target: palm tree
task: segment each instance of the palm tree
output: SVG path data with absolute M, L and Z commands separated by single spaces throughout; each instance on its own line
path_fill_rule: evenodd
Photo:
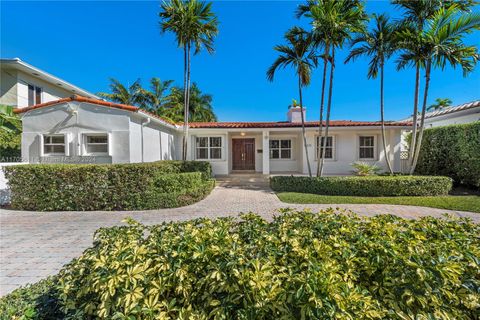
M 15 115 L 13 111 L 15 109 L 11 106 L 5 105 L 0 105 L 0 131 L 10 133 L 17 133 L 21 130 L 19 130 L 20 124 L 20 119 Z
M 418 29 L 414 27 L 406 27 L 401 30 L 398 35 L 403 52 L 400 56 L 397 67 L 401 69 L 413 64 L 421 67 L 425 72 L 425 84 L 423 98 L 421 117 L 416 143 L 413 142 L 416 132 L 412 134 L 412 148 L 413 155 L 410 174 L 414 173 L 420 151 L 424 128 L 425 113 L 427 109 L 428 93 L 431 77 L 431 69 L 437 67 L 443 69 L 449 64 L 453 67 L 460 66 L 465 76 L 474 69 L 479 57 L 476 47 L 464 44 L 463 39 L 467 34 L 480 29 L 480 14 L 468 14 L 459 10 L 463 8 L 451 4 L 448 8 L 442 7 L 438 8 L 433 15 L 422 24 L 422 29 Z
M 163 81 L 155 77 L 150 79 L 150 90 L 143 90 L 143 94 L 149 111 L 159 113 L 160 109 L 164 108 L 167 98 L 166 92 L 168 91 L 170 87 L 174 80 L 167 80 Z
M 171 0 L 168 2 L 163 2 L 161 6 L 162 11 L 159 14 L 161 20 L 160 24 L 161 32 L 169 31 L 175 34 L 178 47 L 184 48 L 184 107 L 187 109 L 184 111 L 183 142 L 183 147 L 182 158 L 186 161 L 189 114 L 190 82 L 191 48 L 194 48 L 194 55 L 197 54 L 204 48 L 210 53 L 214 52 L 213 44 L 214 38 L 218 33 L 218 21 L 216 16 L 211 10 L 211 4 L 196 0 Z
M 438 98 L 434 101 L 436 101 L 436 103 L 431 105 L 427 108 L 427 111 L 435 111 L 449 107 L 453 104 L 452 103 L 451 99 L 447 98 Z
M 448 0 L 443 1 L 433 0 L 418 0 L 414 1 L 408 0 L 393 0 L 392 2 L 399 8 L 404 11 L 404 18 L 400 25 L 400 29 L 410 33 L 419 35 L 423 32 L 426 21 L 433 17 L 438 10 L 442 8 L 448 9 L 452 7 L 464 12 L 468 12 L 473 5 L 476 4 L 475 0 L 462 0 L 458 1 Z M 410 53 L 409 64 L 415 66 L 415 81 L 412 129 L 412 137 L 409 152 L 409 157 L 411 160 L 411 168 L 413 167 L 414 153 L 417 143 L 418 117 L 419 90 L 420 86 L 420 70 L 425 67 L 422 57 L 423 51 L 421 42 L 418 37 L 416 41 L 409 41 L 409 49 Z M 399 37 L 395 42 L 404 42 L 405 38 Z M 413 43 L 418 43 L 415 49 Z M 416 56 L 417 60 L 414 60 Z M 403 57 L 401 60 L 405 60 Z
M 218 120 L 213 110 L 212 103 L 213 99 L 212 95 L 202 93 L 199 87 L 194 82 L 191 87 L 190 97 L 189 101 L 190 105 L 188 109 L 190 113 L 189 118 L 192 122 L 214 122 Z M 180 87 L 173 87 L 170 94 L 167 98 L 165 103 L 165 107 L 161 109 L 160 115 L 170 119 L 176 122 L 180 122 L 184 117 L 183 93 L 184 89 Z
M 312 37 L 318 47 L 322 45 L 325 49 L 323 54 L 324 66 L 324 81 L 322 85 L 322 101 L 324 95 L 326 76 L 326 63 L 330 62 L 330 70 L 328 99 L 324 135 L 318 139 L 322 150 L 317 165 L 317 175 L 321 176 L 323 172 L 326 145 L 329 129 L 332 101 L 334 72 L 335 70 L 335 57 L 336 49 L 341 49 L 346 42 L 351 39 L 352 35 L 363 31 L 365 27 L 364 23 L 367 17 L 364 11 L 364 6 L 362 1 L 356 0 L 336 1 L 338 0 L 311 0 L 305 6 L 300 6 L 297 12 L 297 16 L 305 16 L 311 19 L 312 29 Z M 321 108 L 320 117 L 322 117 L 323 111 L 323 103 L 321 100 Z M 323 124 L 322 120 L 319 124 L 319 132 Z
M 140 79 L 138 79 L 133 83 L 127 87 L 122 84 L 115 78 L 110 78 L 110 85 L 109 85 L 111 93 L 105 93 L 103 92 L 97 93 L 97 95 L 113 102 L 118 103 L 137 106 L 141 107 L 145 107 L 145 101 L 144 92 L 141 86 Z
M 384 69 L 385 61 L 391 57 L 396 50 L 394 39 L 395 31 L 395 26 L 389 22 L 388 16 L 384 14 L 380 15 L 373 14 L 373 19 L 375 23 L 375 27 L 370 31 L 359 35 L 352 40 L 352 47 L 354 47 L 346 59 L 346 63 L 360 56 L 367 56 L 371 58 L 368 71 L 368 78 L 376 79 L 380 71 L 380 112 L 382 135 L 383 147 L 385 154 L 385 159 L 390 173 L 393 174 L 392 167 L 387 152 L 385 132 L 384 107 Z
M 303 140 L 309 175 L 312 176 L 310 161 L 308 154 L 307 142 L 306 138 L 304 113 L 303 104 L 302 87 L 309 85 L 311 81 L 311 77 L 312 69 L 316 67 L 317 63 L 317 58 L 313 49 L 313 44 L 312 39 L 308 32 L 299 27 L 293 27 L 285 33 L 284 37 L 287 42 L 287 45 L 278 45 L 274 47 L 274 50 L 281 53 L 267 71 L 267 78 L 269 81 L 273 81 L 275 73 L 278 68 L 284 68 L 291 65 L 295 70 L 298 79 L 299 105 L 301 113 L 301 119 Z

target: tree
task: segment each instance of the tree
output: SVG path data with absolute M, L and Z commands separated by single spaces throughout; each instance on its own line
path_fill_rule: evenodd
M 451 106 L 452 105 L 452 101 L 448 98 L 438 98 L 434 101 L 436 101 L 436 103 L 431 105 L 427 108 L 427 111 L 435 111 L 443 109 Z
M 0 131 L 7 133 L 17 133 L 21 130 L 19 130 L 20 119 L 15 115 L 13 111 L 15 109 L 11 106 L 7 105 L 0 105 Z
M 189 101 L 190 105 L 188 109 L 190 113 L 189 119 L 194 122 L 214 122 L 218 120 L 213 110 L 212 105 L 213 97 L 209 94 L 203 94 L 197 85 L 194 82 L 191 87 L 190 97 Z M 160 115 L 170 119 L 176 122 L 181 122 L 184 118 L 184 104 L 183 96 L 184 88 L 178 87 L 172 87 L 170 95 L 166 98 L 165 107 L 161 109 Z
M 184 54 L 184 106 L 187 110 L 184 110 L 183 143 L 182 159 L 186 161 L 189 114 L 190 82 L 191 49 L 194 48 L 194 55 L 197 54 L 204 48 L 210 53 L 214 52 L 213 42 L 215 37 L 218 33 L 218 22 L 217 18 L 211 9 L 211 4 L 196 0 L 189 0 L 185 1 L 179 0 L 172 0 L 161 3 L 161 12 L 158 14 L 161 20 L 160 27 L 162 33 L 169 31 L 175 34 L 178 47 L 183 48 Z
M 394 38 L 395 32 L 395 26 L 389 22 L 388 16 L 384 15 L 373 15 L 374 27 L 371 31 L 360 34 L 352 40 L 352 49 L 345 62 L 353 61 L 360 56 L 367 56 L 371 58 L 369 63 L 368 78 L 376 79 L 380 71 L 380 112 L 382 136 L 383 147 L 385 154 L 385 159 L 390 173 L 393 174 L 392 167 L 387 152 L 387 147 L 385 133 L 384 104 L 384 69 L 385 61 L 393 55 L 396 49 Z
M 362 1 L 354 0 L 337 1 L 335 0 L 314 0 L 307 2 L 305 6 L 300 6 L 297 12 L 298 16 L 304 16 L 311 19 L 312 29 L 312 37 L 317 46 L 324 46 L 325 50 L 323 54 L 324 66 L 324 81 L 322 85 L 322 101 L 324 95 L 326 76 L 326 63 L 330 62 L 330 69 L 328 99 L 324 135 L 318 139 L 321 146 L 321 154 L 318 160 L 317 171 L 317 175 L 321 176 L 323 172 L 326 145 L 329 129 L 332 102 L 334 74 L 335 68 L 335 57 L 336 49 L 341 49 L 346 42 L 351 39 L 353 34 L 361 32 L 365 29 L 364 24 L 367 18 Z M 321 108 L 320 117 L 322 117 L 323 111 L 323 102 L 321 102 Z M 319 122 L 319 131 L 321 131 L 323 123 Z
M 165 106 L 167 99 L 168 95 L 166 94 L 174 80 L 167 80 L 163 81 L 155 77 L 150 79 L 150 90 L 143 89 L 142 93 L 144 97 L 145 103 L 148 109 L 148 111 L 153 112 L 159 114 Z
M 302 133 L 303 137 L 305 153 L 308 169 L 309 176 L 312 176 L 310 161 L 308 154 L 307 142 L 306 137 L 302 90 L 302 87 L 310 85 L 311 79 L 312 69 L 316 67 L 317 63 L 317 58 L 313 49 L 312 39 L 308 32 L 299 27 L 293 27 L 285 33 L 284 37 L 288 45 L 278 45 L 274 47 L 274 50 L 281 53 L 267 71 L 267 79 L 273 82 L 275 73 L 277 69 L 289 66 L 293 67 L 298 79 L 299 103 L 301 114 Z
M 425 74 L 425 83 L 420 124 L 418 130 L 418 138 L 416 138 L 416 125 L 412 136 L 412 158 L 410 174 L 414 173 L 420 149 L 423 135 L 425 115 L 427 109 L 428 91 L 430 86 L 431 74 L 432 68 L 440 68 L 443 70 L 448 64 L 453 67 L 460 66 L 465 76 L 474 69 L 479 57 L 476 47 L 464 44 L 463 40 L 466 35 L 474 31 L 480 29 L 480 14 L 469 14 L 461 11 L 462 8 L 454 4 L 447 7 L 440 7 L 425 21 L 421 25 L 420 29 L 417 24 L 412 25 L 408 25 L 399 31 L 398 37 L 402 52 L 399 58 L 397 67 L 401 69 L 407 66 L 413 65 L 424 70 Z M 418 113 L 414 112 L 414 120 Z
M 139 107 L 145 107 L 145 99 L 144 92 L 140 83 L 140 79 L 138 79 L 129 86 L 125 86 L 118 81 L 118 80 L 114 78 L 110 78 L 110 83 L 109 87 L 111 92 L 109 93 L 99 92 L 97 95 L 113 102 L 122 104 L 138 106 Z

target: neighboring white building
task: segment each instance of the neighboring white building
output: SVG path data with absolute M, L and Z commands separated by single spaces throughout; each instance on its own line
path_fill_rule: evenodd
M 32 163 L 45 162 L 72 162 L 125 163 L 146 162 L 171 159 L 181 159 L 182 141 L 182 126 L 165 120 L 133 106 L 127 106 L 79 96 L 72 97 L 15 110 L 22 115 L 23 123 L 22 146 L 22 157 Z M 215 175 L 225 175 L 234 172 L 257 172 L 265 174 L 278 173 L 308 173 L 307 164 L 301 131 L 300 108 L 291 108 L 288 113 L 287 121 L 277 122 L 232 122 L 190 123 L 187 158 L 191 160 L 210 161 Z M 387 150 L 382 150 L 380 122 L 331 121 L 325 164 L 325 173 L 335 175 L 351 174 L 352 170 L 351 164 L 356 161 L 365 161 L 386 168 L 385 157 L 389 157 L 393 165 L 395 171 L 400 171 L 400 153 L 402 130 L 408 130 L 411 124 L 407 122 L 390 122 L 386 123 Z M 316 167 L 316 149 L 318 145 L 318 122 L 306 122 L 307 146 L 313 172 Z
M 56 100 L 76 94 L 91 98 L 100 99 L 93 94 L 74 85 L 35 67 L 17 58 L 13 59 L 0 59 L 0 104 L 9 105 L 19 108 L 26 107 Z
M 444 108 L 436 111 L 426 113 L 425 118 L 425 128 L 429 128 L 449 125 L 470 123 L 480 121 L 480 100 L 475 101 L 456 106 Z M 403 121 L 412 121 L 412 118 L 409 118 Z

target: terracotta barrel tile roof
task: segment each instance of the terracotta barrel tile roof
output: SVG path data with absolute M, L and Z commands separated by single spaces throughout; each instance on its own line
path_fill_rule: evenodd
M 301 127 L 301 123 L 293 123 L 284 121 L 286 122 L 191 122 L 189 125 L 190 128 L 242 128 L 246 129 L 251 128 L 280 128 Z M 335 121 L 330 121 L 330 127 L 344 127 L 367 126 L 379 126 L 382 124 L 376 121 L 356 121 L 339 120 Z M 386 122 L 385 125 L 388 126 L 397 126 L 401 127 L 406 126 L 410 126 L 412 122 Z M 310 121 L 305 123 L 305 127 L 318 127 L 319 123 L 318 121 Z M 325 122 L 323 122 L 323 126 L 325 126 Z

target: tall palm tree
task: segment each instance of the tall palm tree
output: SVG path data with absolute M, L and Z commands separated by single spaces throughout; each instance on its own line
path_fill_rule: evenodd
M 418 131 L 418 137 L 415 144 L 412 143 L 413 155 L 410 174 L 414 173 L 418 159 L 423 136 L 425 115 L 427 110 L 428 92 L 430 86 L 431 74 L 432 68 L 439 68 L 443 70 L 448 64 L 454 67 L 459 66 L 462 68 L 464 76 L 473 70 L 479 58 L 478 52 L 476 47 L 467 45 L 463 42 L 465 35 L 469 34 L 475 30 L 480 30 L 480 14 L 475 13 L 469 14 L 461 11 L 461 7 L 452 5 L 447 8 L 441 7 L 428 19 L 425 22 L 422 29 L 404 27 L 398 35 L 403 53 L 399 56 L 398 67 L 400 69 L 413 64 L 419 65 L 425 71 L 425 83 L 420 123 Z M 415 137 L 415 132 L 412 136 L 412 141 Z
M 197 0 L 172 0 L 161 3 L 161 12 L 158 14 L 161 20 L 160 24 L 161 32 L 171 32 L 175 34 L 178 47 L 184 48 L 184 107 L 187 109 L 184 111 L 183 142 L 183 147 L 182 158 L 186 161 L 188 128 L 189 117 L 190 81 L 191 49 L 194 48 L 194 55 L 197 54 L 204 48 L 210 53 L 214 52 L 213 42 L 215 37 L 218 33 L 218 22 L 217 18 L 211 9 L 211 3 L 207 3 Z
M 148 110 L 152 112 L 159 113 L 160 109 L 164 108 L 168 95 L 166 94 L 174 80 L 165 80 L 163 81 L 155 77 L 150 79 L 150 90 L 143 90 L 144 99 L 145 99 Z
M 141 86 L 140 79 L 138 79 L 133 83 L 127 87 L 114 78 L 110 78 L 110 93 L 105 93 L 103 92 L 97 93 L 97 95 L 113 102 L 118 103 L 143 107 L 145 106 L 145 101 L 142 87 Z
M 427 111 L 436 111 L 441 109 L 446 108 L 452 105 L 452 103 L 451 99 L 447 98 L 437 98 L 435 103 L 431 105 L 427 108 Z
M 400 29 L 406 30 L 410 33 L 419 35 L 422 34 L 426 22 L 433 17 L 438 10 L 442 8 L 448 9 L 454 7 L 463 12 L 468 12 L 472 6 L 476 4 L 475 0 L 446 0 L 442 1 L 434 0 L 418 0 L 414 1 L 408 0 L 393 0 L 392 2 L 403 11 L 403 19 Z M 416 41 L 409 41 L 409 50 L 411 54 L 410 65 L 414 66 L 415 70 L 415 81 L 413 110 L 412 117 L 412 137 L 409 150 L 409 157 L 411 160 L 410 167 L 413 168 L 414 154 L 414 150 L 416 150 L 417 140 L 418 120 L 419 110 L 418 112 L 420 81 L 420 70 L 425 67 L 422 55 L 423 50 L 420 38 L 418 36 Z M 404 42 L 404 39 L 398 38 L 396 42 Z M 414 49 L 413 43 L 418 43 Z M 414 60 L 416 56 L 417 60 Z
M 307 2 L 307 4 L 298 8 L 297 15 L 303 15 L 311 19 L 312 29 L 312 37 L 317 45 L 323 45 L 325 49 L 323 54 L 324 66 L 324 82 L 326 79 L 326 70 L 325 66 L 329 61 L 330 67 L 328 98 L 325 125 L 325 129 L 323 137 L 319 137 L 319 142 L 321 145 L 321 155 L 318 160 L 317 169 L 317 175 L 321 176 L 323 172 L 326 145 L 329 130 L 333 90 L 333 85 L 335 66 L 335 54 L 337 49 L 341 49 L 345 43 L 351 39 L 353 34 L 364 31 L 366 18 L 363 1 L 355 0 L 347 0 L 343 1 L 331 0 L 315 0 Z M 324 96 L 325 85 L 322 83 L 322 96 Z M 322 122 L 319 122 L 319 131 L 321 130 Z
M 380 71 L 380 112 L 383 148 L 388 169 L 393 175 L 393 172 L 389 157 L 387 153 L 387 147 L 385 133 L 384 106 L 384 69 L 385 61 L 391 57 L 396 50 L 395 39 L 395 26 L 389 22 L 388 16 L 384 14 L 379 15 L 373 14 L 374 27 L 371 31 L 360 34 L 352 40 L 352 49 L 345 62 L 353 61 L 360 56 L 367 56 L 371 58 L 368 71 L 368 78 L 376 79 Z
M 199 87 L 194 82 L 191 87 L 190 97 L 189 101 L 190 105 L 188 109 L 190 113 L 189 118 L 192 122 L 214 122 L 218 120 L 213 110 L 212 103 L 213 99 L 212 95 L 202 93 Z M 164 116 L 176 122 L 182 121 L 184 117 L 183 92 L 185 91 L 180 87 L 173 87 L 170 94 L 167 98 L 165 103 L 165 107 L 161 109 L 160 115 Z
M 285 33 L 284 37 L 287 43 L 286 45 L 278 45 L 274 47 L 274 50 L 281 53 L 267 71 L 267 79 L 272 82 L 277 69 L 289 66 L 293 67 L 298 78 L 299 104 L 301 115 L 302 132 L 309 176 L 312 176 L 310 161 L 308 153 L 307 143 L 305 129 L 305 124 L 303 102 L 302 87 L 310 85 L 311 79 L 312 69 L 316 67 L 317 63 L 317 58 L 313 49 L 313 44 L 312 39 L 309 33 L 299 27 L 293 27 Z

